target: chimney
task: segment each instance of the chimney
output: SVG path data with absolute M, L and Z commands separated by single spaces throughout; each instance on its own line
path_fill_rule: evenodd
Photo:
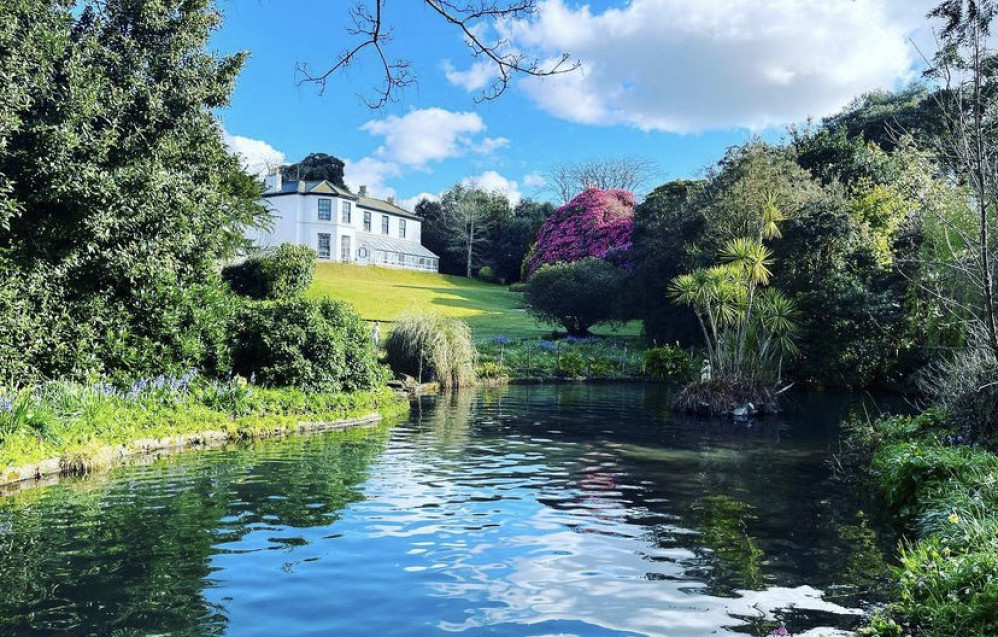
M 274 167 L 269 169 L 264 181 L 264 193 L 272 193 L 281 192 L 282 188 L 282 177 L 280 167 Z
M 395 205 L 395 196 L 393 195 L 387 197 L 387 202 L 392 205 Z
M 362 185 L 360 186 L 359 187 L 359 195 L 362 196 L 367 196 L 367 187 L 366 185 Z

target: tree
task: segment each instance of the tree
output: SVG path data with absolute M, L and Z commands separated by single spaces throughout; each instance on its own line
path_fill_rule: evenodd
M 571 336 L 587 336 L 591 327 L 599 324 L 619 321 L 621 317 L 621 299 L 626 273 L 619 268 L 601 259 L 590 257 L 571 263 L 545 264 L 527 280 L 524 292 L 529 312 L 540 321 L 562 325 Z
M 477 188 L 475 184 L 467 185 L 457 184 L 443 194 L 440 201 L 438 228 L 433 231 L 438 232 L 443 244 L 443 251 L 456 260 L 460 259 L 464 276 L 472 277 L 476 268 L 481 265 L 483 257 L 491 243 L 496 227 L 510 217 L 511 212 L 508 200 L 504 194 L 497 192 L 488 192 Z
M 675 180 L 657 187 L 635 208 L 633 246 L 628 260 L 634 265 L 629 296 L 629 312 L 641 319 L 645 336 L 660 343 L 678 343 L 689 347 L 700 341 L 700 332 L 691 313 L 685 308 L 671 302 L 668 292 L 669 281 L 683 272 L 701 264 L 698 255 L 687 252 L 687 246 L 695 244 L 704 230 L 699 210 L 702 205 L 707 182 L 700 180 Z
M 127 0 L 105 0 L 98 3 L 31 3 L 31 21 L 48 23 L 39 62 L 13 108 L 17 124 L 0 152 L 0 172 L 8 182 L 0 207 L 0 250 L 5 251 L 12 273 L 1 281 L 53 326 L 43 332 L 25 330 L 0 307 L 6 337 L 0 349 L 20 340 L 30 343 L 30 364 L 37 375 L 90 374 L 115 369 L 162 371 L 172 365 L 213 365 L 209 334 L 220 334 L 226 311 L 215 265 L 244 243 L 245 229 L 265 219 L 257 181 L 240 170 L 237 159 L 227 153 L 213 111 L 226 105 L 245 55 L 217 56 L 205 48 L 220 19 L 211 0 L 166 0 L 153 4 Z
M 622 156 L 620 157 L 608 157 L 556 164 L 547 170 L 545 178 L 550 187 L 561 199 L 563 203 L 567 203 L 579 193 L 592 188 L 604 190 L 620 189 L 634 193 L 640 191 L 658 172 L 657 164 L 651 160 L 635 156 Z
M 533 243 L 541 226 L 555 208 L 548 202 L 543 203 L 523 198 L 512 211 L 512 216 L 495 224 L 484 261 L 491 267 L 498 278 L 507 283 L 519 281 L 521 277 L 523 262 Z
M 531 274 L 544 264 L 575 261 L 588 257 L 594 257 L 604 259 L 621 257 L 631 246 L 635 200 L 630 192 L 619 190 L 588 189 L 552 213 L 539 229 L 536 242 L 527 258 L 527 275 Z
M 680 275 L 672 280 L 671 293 L 677 301 L 693 308 L 702 331 L 713 373 L 717 378 L 739 382 L 764 383 L 781 377 L 784 356 L 796 353 L 796 304 L 777 290 L 764 288 L 770 285 L 772 253 L 763 243 L 763 239 L 779 237 L 779 212 L 772 208 L 761 210 L 758 235 L 732 239 L 719 254 L 721 264 Z
M 935 143 L 945 132 L 936 97 L 931 89 L 923 83 L 914 83 L 896 91 L 878 90 L 860 96 L 839 113 L 824 119 L 823 128 L 833 134 L 841 132 L 850 138 L 859 138 L 862 142 L 875 144 L 880 148 L 889 152 L 895 150 L 900 139 L 906 136 L 912 136 L 921 144 Z
M 505 27 L 512 20 L 528 17 L 537 11 L 535 0 L 471 0 L 466 3 L 455 3 L 448 0 L 421 0 L 424 6 L 444 23 L 457 29 L 474 58 L 490 66 L 494 74 L 492 82 L 482 92 L 477 101 L 496 99 L 504 92 L 515 75 L 542 77 L 568 72 L 580 68 L 580 62 L 572 62 L 570 53 L 564 53 L 553 61 L 532 58 L 510 44 Z M 313 71 L 307 63 L 299 63 L 296 70 L 300 83 L 315 83 L 323 92 L 331 75 L 352 65 L 366 54 L 375 59 L 383 74 L 383 82 L 374 90 L 374 98 L 361 97 L 370 108 L 378 109 L 395 100 L 400 90 L 415 83 L 417 78 L 408 59 L 390 57 L 386 49 L 393 39 L 394 28 L 386 19 L 386 0 L 362 0 L 348 12 L 353 25 L 346 30 L 355 41 L 341 52 L 333 64 L 320 71 Z
M 968 322 L 968 334 L 979 338 L 994 357 L 998 357 L 998 309 L 995 297 L 995 227 L 998 202 L 998 58 L 990 47 L 991 25 L 998 9 L 990 0 L 947 0 L 936 7 L 929 16 L 943 20 L 943 27 L 939 35 L 941 45 L 929 73 L 940 85 L 938 99 L 947 132 L 939 149 L 946 162 L 967 187 L 974 214 L 970 228 L 942 216 L 937 217 L 944 227 L 951 254 L 944 267 L 953 269 L 977 291 L 977 299 L 963 299 L 944 296 L 950 310 Z
M 316 181 L 325 180 L 340 188 L 347 189 L 344 179 L 344 162 L 336 157 L 325 153 L 311 153 L 298 163 L 282 166 L 280 170 L 283 178 L 287 180 L 297 180 Z

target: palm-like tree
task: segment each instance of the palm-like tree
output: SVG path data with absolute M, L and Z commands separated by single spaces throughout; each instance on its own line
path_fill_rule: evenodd
M 766 289 L 771 280 L 772 251 L 763 244 L 763 239 L 780 237 L 779 225 L 785 218 L 771 198 L 761 212 L 759 237 L 735 237 L 725 245 L 719 256 L 721 263 L 710 268 L 702 268 L 675 278 L 671 283 L 670 292 L 677 301 L 693 308 L 704 336 L 712 366 L 719 374 L 757 380 L 776 366 L 779 377 L 783 356 L 797 351 L 794 344 L 796 304 L 776 290 Z

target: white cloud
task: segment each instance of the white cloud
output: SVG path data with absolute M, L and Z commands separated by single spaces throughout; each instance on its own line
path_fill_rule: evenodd
M 414 212 L 416 206 L 421 200 L 426 199 L 433 201 L 438 201 L 441 195 L 427 192 L 422 192 L 410 198 L 399 200 L 398 204 L 403 208 Z
M 547 181 L 539 172 L 535 171 L 525 175 L 523 178 L 523 182 L 525 186 L 539 188 L 547 185 Z
M 859 94 L 877 88 L 887 88 L 910 77 L 918 55 L 907 39 L 925 32 L 925 14 L 938 0 L 709 0 L 633 0 L 622 7 L 593 12 L 588 5 L 570 6 L 563 0 L 542 0 L 536 19 L 512 23 L 507 34 L 519 49 L 551 58 L 566 50 L 583 61 L 583 70 L 546 78 L 526 78 L 522 85 L 530 97 L 545 111 L 569 121 L 600 125 L 624 124 L 643 129 L 684 133 L 721 128 L 741 127 L 755 130 L 834 112 Z
M 489 170 L 477 175 L 467 177 L 461 181 L 463 185 L 475 187 L 488 192 L 499 192 L 505 194 L 508 198 L 513 206 L 517 205 L 522 198 L 522 194 L 516 181 L 513 181 L 493 170 Z
M 347 186 L 354 192 L 358 192 L 360 186 L 366 186 L 370 195 L 375 197 L 382 198 L 395 195 L 395 189 L 386 185 L 386 180 L 400 176 L 403 172 L 400 166 L 393 162 L 388 162 L 369 157 L 365 157 L 357 161 L 349 160 L 344 160 L 344 176 Z
M 454 85 L 464 88 L 467 92 L 474 92 L 479 91 L 484 88 L 495 75 L 493 65 L 486 61 L 479 61 L 475 63 L 467 70 L 463 71 L 457 70 L 449 60 L 445 60 L 442 65 L 443 70 L 447 81 Z
M 270 168 L 279 166 L 287 162 L 285 154 L 264 141 L 237 135 L 232 135 L 223 130 L 223 138 L 229 152 L 239 157 L 245 170 L 251 174 L 262 176 L 266 174 Z
M 393 115 L 381 120 L 370 120 L 360 128 L 384 139 L 383 144 L 376 150 L 376 155 L 384 160 L 415 168 L 424 168 L 429 163 L 465 155 L 470 152 L 488 153 L 508 144 L 508 140 L 501 138 L 479 138 L 486 128 L 482 118 L 478 114 L 470 112 L 455 112 L 435 107 L 415 110 L 401 117 Z

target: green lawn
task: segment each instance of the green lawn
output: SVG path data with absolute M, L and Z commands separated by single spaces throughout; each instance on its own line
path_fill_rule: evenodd
M 553 326 L 538 323 L 523 310 L 522 294 L 512 292 L 505 286 L 487 283 L 462 277 L 404 270 L 331 263 L 317 263 L 315 281 L 308 294 L 313 297 L 326 297 L 345 300 L 353 304 L 361 315 L 368 320 L 392 321 L 401 313 L 408 310 L 427 309 L 463 319 L 471 326 L 478 341 L 500 335 L 516 338 L 546 336 L 554 330 Z M 599 328 L 594 332 L 605 335 L 612 334 L 633 338 L 640 334 L 639 323 L 631 323 L 619 329 Z

